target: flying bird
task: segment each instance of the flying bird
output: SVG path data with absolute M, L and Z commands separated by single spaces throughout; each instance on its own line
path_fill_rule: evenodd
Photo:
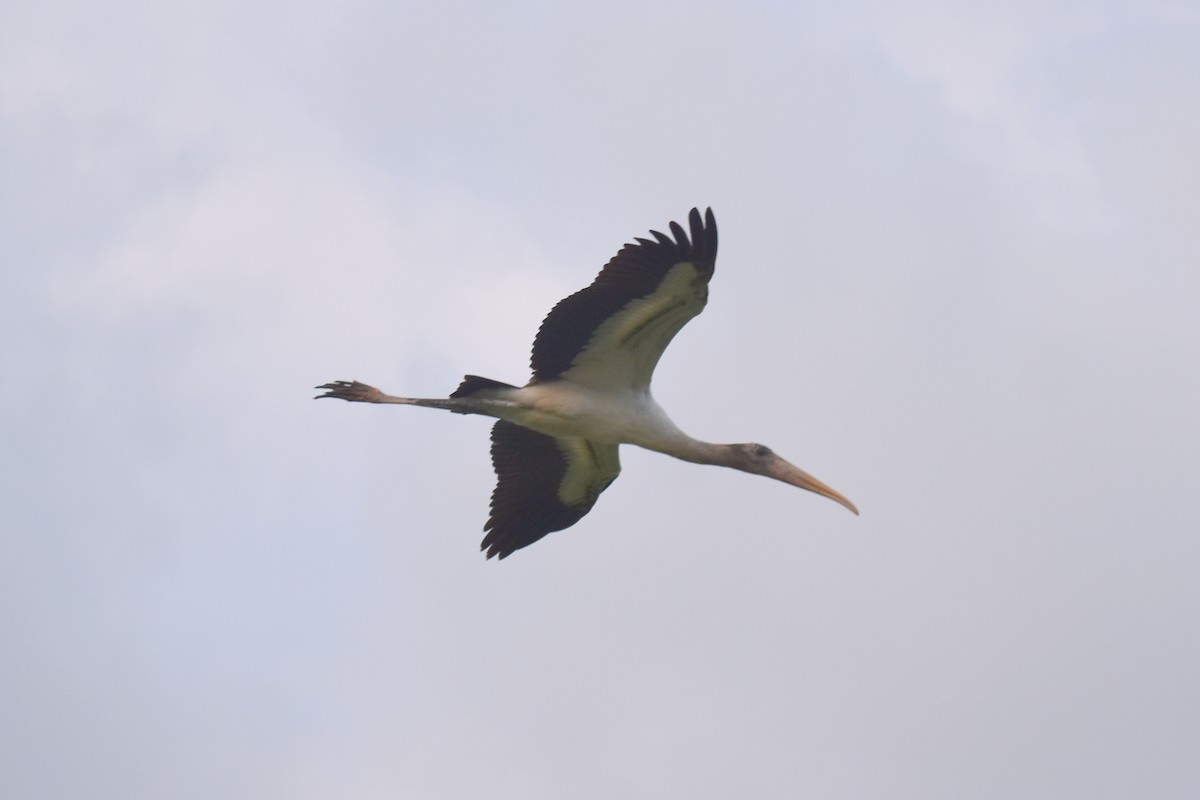
M 650 394 L 651 376 L 662 354 L 679 330 L 705 308 L 717 252 L 717 228 L 712 210 L 691 209 L 688 219 L 690 234 L 674 221 L 669 226 L 673 238 L 657 231 L 626 245 L 606 264 L 592 284 L 558 303 L 545 318 L 533 342 L 530 380 L 523 388 L 468 374 L 448 399 L 395 397 L 358 381 L 337 381 L 321 385 L 322 397 L 358 402 L 414 405 L 498 418 L 491 432 L 491 456 L 497 479 L 481 549 L 501 559 L 553 532 L 568 528 L 584 517 L 620 473 L 618 445 L 632 444 L 694 463 L 724 466 L 773 478 L 834 500 L 857 514 L 857 508 L 844 496 L 760 444 L 712 444 L 689 437 L 675 425 Z

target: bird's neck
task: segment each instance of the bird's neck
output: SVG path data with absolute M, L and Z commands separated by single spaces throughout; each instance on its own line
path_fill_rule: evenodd
M 649 448 L 691 463 L 724 466 L 732 466 L 732 452 L 730 446 L 721 444 L 715 444 L 691 438 L 681 433 L 676 437 L 672 437 L 671 442 L 664 442 L 662 446 Z

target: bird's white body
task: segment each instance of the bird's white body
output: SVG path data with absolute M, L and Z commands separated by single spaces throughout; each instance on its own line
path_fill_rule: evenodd
M 650 450 L 678 455 L 677 450 L 694 440 L 679 429 L 648 391 L 610 385 L 601 390 L 578 384 L 568 378 L 511 389 L 488 390 L 487 394 L 495 397 L 480 398 L 480 413 L 500 418 L 556 438 L 580 438 L 607 444 L 633 444 Z

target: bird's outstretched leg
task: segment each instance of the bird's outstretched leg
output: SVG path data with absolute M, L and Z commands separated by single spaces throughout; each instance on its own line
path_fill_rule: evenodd
M 410 403 L 410 399 L 391 396 L 384 393 L 378 389 L 358 381 L 334 381 L 315 388 L 325 390 L 324 394 L 319 395 L 314 399 L 335 398 L 353 402 L 382 403 Z
M 325 390 L 324 394 L 318 395 L 314 399 L 333 398 L 354 402 L 382 404 L 402 404 L 436 408 L 453 411 L 457 413 L 489 413 L 480 408 L 480 402 L 471 398 L 463 399 L 445 398 L 411 398 L 389 395 L 376 388 L 357 381 L 335 381 L 314 388 Z

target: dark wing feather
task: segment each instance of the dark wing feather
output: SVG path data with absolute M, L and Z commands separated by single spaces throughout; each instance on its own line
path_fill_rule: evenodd
M 617 445 L 599 444 L 580 439 L 557 439 L 500 419 L 493 427 L 491 455 L 498 481 L 491 500 L 491 516 L 484 528 L 487 533 L 481 545 L 489 557 L 498 556 L 502 559 L 552 532 L 570 527 L 590 511 L 600 493 L 616 478 L 619 471 Z
M 625 245 L 605 266 L 591 285 L 559 302 L 546 317 L 534 341 L 531 362 L 534 382 L 551 380 L 566 372 L 591 340 L 596 329 L 631 302 L 654 293 L 672 268 L 687 261 L 694 265 L 701 281 L 706 284 L 713 274 L 718 243 L 715 219 L 711 208 L 706 211 L 702 222 L 700 212 L 694 207 L 688 217 L 691 239 L 678 223 L 671 222 L 670 227 L 675 239 L 651 230 L 654 241 L 638 237 L 635 243 Z M 695 312 L 704 306 L 701 301 Z

